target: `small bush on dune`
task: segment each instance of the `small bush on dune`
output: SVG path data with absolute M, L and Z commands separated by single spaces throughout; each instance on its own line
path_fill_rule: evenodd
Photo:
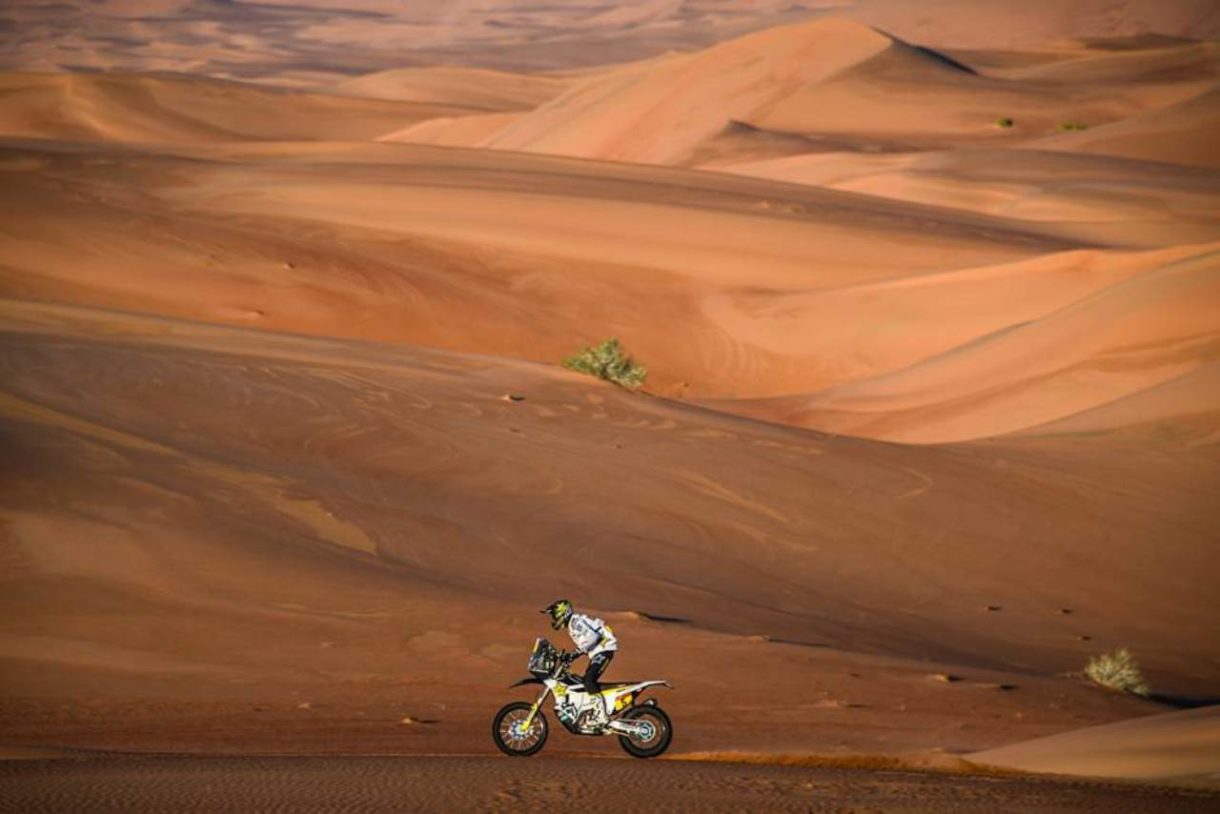
M 1090 659 L 1086 665 L 1084 672 L 1089 679 L 1101 686 L 1145 697 L 1150 694 L 1150 690 L 1135 659 L 1127 648 L 1121 648 L 1111 653 L 1099 655 Z
M 1008 129 L 1013 127 L 1015 123 L 1013 118 L 1008 117 L 1001 117 L 996 120 L 996 125 L 1003 129 Z
M 1058 129 L 1061 131 L 1082 131 L 1087 129 L 1089 125 L 1078 122 L 1063 122 L 1058 125 Z
M 646 368 L 638 364 L 624 352 L 617 338 L 610 338 L 598 345 L 585 348 L 575 355 L 565 358 L 562 362 L 563 366 L 571 370 L 600 378 L 632 390 L 642 385 L 647 373 Z

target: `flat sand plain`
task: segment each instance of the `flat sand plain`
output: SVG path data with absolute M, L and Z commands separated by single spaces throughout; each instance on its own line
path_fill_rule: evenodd
M 435 757 L 189 758 L 175 757 L 109 757 L 0 764 L 0 810 L 30 812 L 203 810 L 229 813 L 256 810 L 331 811 L 497 812 L 576 807 L 593 802 L 620 812 L 837 812 L 852 810 L 965 814 L 1005 811 L 1071 812 L 1214 812 L 1216 797 L 1205 792 L 1097 782 L 1071 782 L 1028 777 L 993 777 L 847 769 L 666 761 L 644 764 L 634 761 L 561 758 L 520 761 L 482 757 Z

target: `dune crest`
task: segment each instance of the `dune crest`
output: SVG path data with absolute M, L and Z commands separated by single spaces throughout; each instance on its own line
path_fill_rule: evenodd
M 470 108 L 482 112 L 501 112 L 532 109 L 550 100 L 565 90 L 570 81 L 555 77 L 512 73 L 454 66 L 393 69 L 360 76 L 327 86 L 324 90 L 342 95 Z
M 867 60 L 896 45 L 893 39 L 868 27 L 838 18 L 759 32 L 692 54 L 641 68 L 630 68 L 585 82 L 483 142 L 483 147 L 646 163 L 674 163 L 690 153 L 702 141 L 716 134 L 733 120 L 748 120 L 764 108 L 777 106 L 804 85 L 821 80 Z

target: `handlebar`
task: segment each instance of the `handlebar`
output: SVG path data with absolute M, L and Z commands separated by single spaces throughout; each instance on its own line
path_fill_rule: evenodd
M 557 661 L 555 676 L 560 677 L 569 672 L 569 666 L 583 654 L 579 651 L 570 652 L 560 651 Z

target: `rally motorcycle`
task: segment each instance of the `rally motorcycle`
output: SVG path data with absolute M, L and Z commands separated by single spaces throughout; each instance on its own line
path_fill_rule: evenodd
M 545 688 L 534 703 L 514 702 L 502 707 L 493 720 L 492 735 L 498 749 L 511 756 L 528 757 L 542 750 L 550 730 L 542 708 L 547 696 L 553 694 L 555 715 L 568 731 L 576 735 L 617 735 L 622 748 L 630 755 L 640 758 L 656 757 L 667 749 L 672 738 L 672 725 L 668 715 L 651 699 L 638 704 L 640 693 L 653 686 L 673 687 L 663 680 L 635 682 L 601 682 L 602 690 L 593 696 L 584 689 L 583 680 L 570 674 L 569 663 L 581 654 L 565 654 L 543 638 L 537 638 L 527 666 L 531 676 L 515 683 L 511 687 L 537 683 Z

